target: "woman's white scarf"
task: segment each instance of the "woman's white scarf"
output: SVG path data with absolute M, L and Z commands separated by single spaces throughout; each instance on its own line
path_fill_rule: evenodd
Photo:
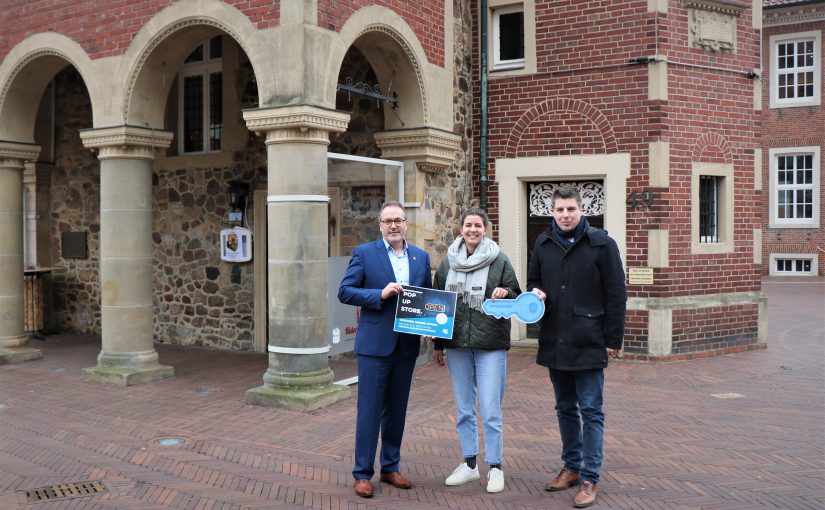
M 468 258 L 466 245 L 462 236 L 458 236 L 448 249 L 447 254 L 450 269 L 448 273 L 445 288 L 449 291 L 457 292 L 468 306 L 474 309 L 480 310 L 484 300 L 489 267 L 497 257 L 500 251 L 499 245 L 485 236 L 472 254 Z

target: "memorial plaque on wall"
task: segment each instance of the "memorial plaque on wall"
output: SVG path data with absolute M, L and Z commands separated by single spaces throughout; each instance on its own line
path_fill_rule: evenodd
M 628 285 L 650 285 L 654 283 L 654 272 L 652 267 L 630 267 L 628 270 Z
M 371 215 L 375 213 L 376 218 L 384 201 L 384 186 L 355 186 L 351 188 L 351 209 L 360 214 Z
M 63 232 L 61 235 L 61 256 L 65 258 L 79 258 L 84 259 L 88 257 L 86 232 Z

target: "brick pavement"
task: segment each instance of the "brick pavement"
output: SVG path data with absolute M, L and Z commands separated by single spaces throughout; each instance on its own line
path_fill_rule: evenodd
M 506 489 L 492 496 L 477 484 L 446 488 L 442 482 L 459 461 L 460 452 L 454 428 L 453 407 L 446 368 L 426 364 L 415 372 L 401 468 L 417 485 L 409 492 L 376 483 L 376 496 L 367 501 L 353 495 L 351 474 L 355 403 L 353 399 L 309 414 L 244 405 L 244 390 L 260 384 L 267 356 L 158 345 L 161 362 L 175 366 L 176 378 L 136 387 L 121 388 L 80 381 L 81 369 L 95 364 L 99 339 L 61 334 L 41 342 L 44 360 L 0 367 L 0 505 L 0 509 L 330 509 L 426 509 L 430 508 L 497 509 L 570 509 L 574 490 L 547 494 L 542 486 L 559 468 L 560 446 L 546 371 L 535 365 L 531 348 L 515 348 L 511 351 L 504 411 Z M 769 298 L 769 348 L 764 350 L 664 365 L 615 361 L 607 370 L 605 460 L 597 509 L 825 509 L 825 281 L 767 279 L 763 287 Z M 51 485 L 100 479 L 109 491 L 89 496 L 34 504 L 21 503 L 21 491 Z M 154 442 L 160 438 L 179 438 L 180 446 L 161 446 Z M 335 365 L 342 374 L 352 366 Z

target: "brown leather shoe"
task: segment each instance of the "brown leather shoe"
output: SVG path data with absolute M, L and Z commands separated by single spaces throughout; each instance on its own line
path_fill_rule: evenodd
M 412 488 L 412 482 L 407 479 L 398 472 L 393 472 L 391 473 L 381 473 L 380 478 L 382 482 L 388 483 L 399 489 L 408 489 Z
M 368 498 L 373 496 L 373 488 L 369 479 L 355 479 L 355 493 L 361 497 Z
M 589 481 L 584 481 L 580 486 L 577 494 L 574 499 L 574 508 L 583 508 L 591 506 L 596 502 L 597 494 L 597 489 L 596 485 Z
M 545 488 L 546 491 L 558 491 L 566 489 L 579 483 L 579 473 L 578 473 L 566 468 L 562 468 L 557 476 L 553 479 L 546 483 Z

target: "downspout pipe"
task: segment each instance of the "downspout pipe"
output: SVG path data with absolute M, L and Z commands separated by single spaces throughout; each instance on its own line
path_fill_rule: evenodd
M 488 0 L 481 0 L 480 13 L 480 133 L 479 169 L 480 179 L 480 208 L 486 211 L 488 207 L 487 198 L 488 177 L 487 170 L 488 104 L 488 85 L 487 80 L 488 62 Z

